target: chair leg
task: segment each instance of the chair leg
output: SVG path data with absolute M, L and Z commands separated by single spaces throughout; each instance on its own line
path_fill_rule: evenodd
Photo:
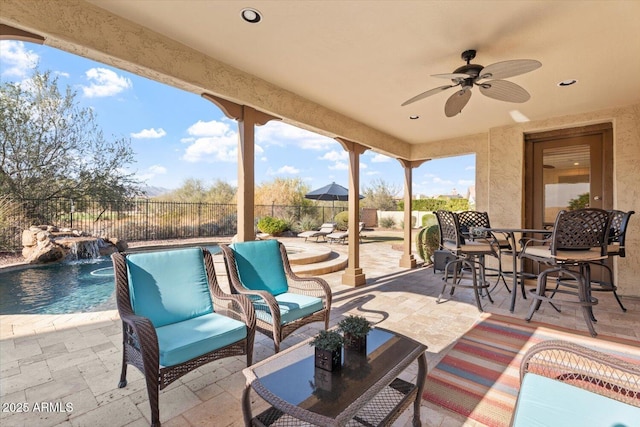
M 157 378 L 151 378 L 148 376 L 146 376 L 146 382 L 149 401 L 151 413 L 151 427 L 160 427 L 161 425 L 159 415 L 159 387 Z
M 480 294 L 479 289 L 477 285 L 477 276 L 476 269 L 474 265 L 471 265 L 473 289 L 477 307 L 480 312 L 483 312 L 483 310 L 480 298 Z M 484 281 L 484 279 L 483 274 L 481 274 L 481 275 Z
M 537 297 L 545 297 L 546 287 L 546 282 L 547 270 L 538 275 L 536 293 L 532 296 L 532 300 L 529 311 L 525 319 L 528 323 L 531 320 L 534 314 L 539 308 L 543 299 Z

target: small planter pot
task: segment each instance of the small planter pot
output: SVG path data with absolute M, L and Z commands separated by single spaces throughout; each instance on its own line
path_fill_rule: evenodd
M 342 365 L 342 354 L 341 349 L 334 351 L 320 349 L 315 346 L 315 367 L 328 371 L 335 371 L 340 369 Z
M 345 349 L 361 353 L 366 353 L 366 348 L 367 336 L 357 337 L 347 333 L 345 333 L 344 336 L 345 345 Z

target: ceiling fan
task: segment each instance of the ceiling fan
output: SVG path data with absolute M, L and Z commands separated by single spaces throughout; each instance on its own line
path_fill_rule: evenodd
M 515 76 L 529 72 L 541 67 L 541 63 L 536 60 L 524 59 L 504 61 L 485 66 L 469 63 L 476 55 L 476 50 L 466 50 L 460 56 L 467 64 L 455 69 L 453 73 L 431 75 L 435 77 L 449 79 L 454 83 L 434 88 L 413 97 L 400 105 L 404 106 L 454 87 L 460 86 L 460 89 L 450 96 L 445 105 L 445 113 L 447 117 L 452 117 L 460 113 L 471 97 L 471 90 L 474 85 L 479 86 L 481 93 L 488 97 L 503 101 L 521 103 L 525 102 L 530 99 L 530 94 L 522 87 L 509 81 L 501 79 Z

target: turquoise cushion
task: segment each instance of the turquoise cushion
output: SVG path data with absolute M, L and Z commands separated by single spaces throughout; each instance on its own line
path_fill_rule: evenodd
M 520 389 L 514 416 L 513 426 L 529 427 L 542 426 L 610 426 L 622 427 L 638 426 L 640 421 L 640 407 L 635 407 L 566 383 L 531 373 L 526 373 Z
M 213 308 L 207 279 L 202 250 L 198 248 L 131 254 L 126 257 L 131 304 L 136 314 L 149 318 L 156 328 L 166 325 L 186 320 L 212 312 Z
M 323 303 L 320 298 L 291 293 L 283 293 L 276 296 L 275 297 L 280 309 L 281 317 L 281 325 L 301 318 L 323 309 Z M 272 317 L 267 305 L 262 302 L 254 302 L 257 317 L 272 324 Z
M 211 313 L 202 316 L 156 328 L 160 352 L 160 365 L 165 366 L 172 366 L 226 346 L 246 338 L 247 332 L 245 323 L 216 313 Z
M 243 285 L 248 289 L 266 291 L 274 295 L 278 295 L 288 291 L 288 285 L 279 248 L 279 244 L 277 240 L 265 240 L 237 243 L 235 243 L 229 246 L 234 252 L 238 274 Z

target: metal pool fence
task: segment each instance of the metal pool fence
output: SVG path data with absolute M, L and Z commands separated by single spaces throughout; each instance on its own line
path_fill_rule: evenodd
M 0 251 L 16 251 L 22 249 L 22 231 L 33 225 L 51 225 L 61 228 L 77 229 L 98 236 L 114 237 L 128 241 L 137 241 L 224 236 L 231 236 L 237 233 L 237 205 L 231 204 L 197 203 L 154 201 L 147 199 L 135 199 L 124 201 L 109 201 L 54 199 L 49 200 L 39 199 L 18 200 L 2 198 L 0 205 Z M 323 222 L 332 218 L 332 209 L 321 206 L 287 206 L 275 205 L 256 205 L 255 210 L 255 217 L 260 218 L 267 215 L 292 221 L 298 221 L 305 215 L 312 216 Z

